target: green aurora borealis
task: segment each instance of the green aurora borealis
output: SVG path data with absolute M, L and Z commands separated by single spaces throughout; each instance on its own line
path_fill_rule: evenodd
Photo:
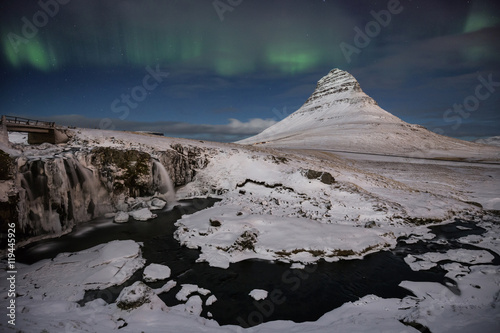
M 9 65 L 15 68 L 30 66 L 43 71 L 57 70 L 70 65 L 91 66 L 145 66 L 157 63 L 164 65 L 187 64 L 194 67 L 210 68 L 219 75 L 228 76 L 250 73 L 259 70 L 276 70 L 285 74 L 294 74 L 313 69 L 325 64 L 343 63 L 342 54 L 338 46 L 343 41 L 352 41 L 353 31 L 344 27 L 364 26 L 353 15 L 349 15 L 346 8 L 325 3 L 316 5 L 327 7 L 331 12 L 318 13 L 314 8 L 309 8 L 309 17 L 287 7 L 278 15 L 272 17 L 266 12 L 260 14 L 258 7 L 249 8 L 243 1 L 240 6 L 224 13 L 226 19 L 221 23 L 210 2 L 187 1 L 183 4 L 173 1 L 150 7 L 135 4 L 131 1 L 116 2 L 115 8 L 102 5 L 89 5 L 86 11 L 72 12 L 66 7 L 73 4 L 61 5 L 57 14 L 50 18 L 34 37 L 25 39 L 21 31 L 24 22 L 14 16 L 1 24 L 2 51 Z M 487 3 L 476 0 L 463 20 L 455 32 L 469 33 L 499 24 L 499 18 L 492 15 Z M 32 22 L 33 16 L 42 8 L 35 6 L 23 11 L 26 18 Z M 19 36 L 28 42 L 19 42 L 12 34 Z M 262 6 L 261 10 L 271 10 L 271 6 Z M 13 47 L 17 42 L 18 50 Z
M 320 50 L 306 41 L 284 41 L 280 38 L 275 42 L 270 41 L 257 52 L 247 44 L 241 42 L 238 36 L 231 40 L 231 36 L 227 37 L 228 44 L 217 40 L 208 42 L 201 37 L 181 36 L 160 37 L 149 31 L 141 31 L 137 29 L 131 29 L 128 33 L 116 35 L 116 45 L 112 46 L 108 39 L 90 38 L 76 43 L 70 41 L 36 37 L 32 39 L 27 43 L 19 46 L 19 53 L 15 51 L 5 33 L 2 39 L 2 48 L 9 65 L 15 68 L 26 66 L 31 66 L 43 71 L 57 70 L 65 66 L 76 64 L 84 66 L 90 65 L 107 66 L 145 66 L 151 64 L 158 63 L 166 65 L 185 64 L 195 67 L 209 67 L 216 73 L 223 76 L 228 76 L 254 72 L 257 68 L 276 69 L 283 73 L 288 73 L 292 74 L 313 68 L 318 65 L 342 55 L 332 47 Z M 214 48 L 212 43 L 221 44 Z
M 454 101 L 461 101 L 479 73 L 500 73 L 499 47 L 500 5 L 493 0 L 459 1 L 401 0 L 402 13 L 391 17 L 391 23 L 384 27 L 348 62 L 339 46 L 342 42 L 354 44 L 355 28 L 364 29 L 367 22 L 375 20 L 371 13 L 386 10 L 390 1 L 361 0 L 352 2 L 328 0 L 268 0 L 243 0 L 220 20 L 211 0 L 136 1 L 132 0 L 61 1 L 57 11 L 29 37 L 22 33 L 26 20 L 32 23 L 41 8 L 37 1 L 4 2 L 0 5 L 1 71 L 15 82 L 15 88 L 26 85 L 34 89 L 37 83 L 22 73 L 33 70 L 42 87 L 44 79 L 63 90 L 59 82 L 67 79 L 72 70 L 79 70 L 90 75 L 84 88 L 95 85 L 97 99 L 112 100 L 115 95 L 103 96 L 98 82 L 94 78 L 108 73 L 140 73 L 146 66 L 167 68 L 180 82 L 168 82 L 176 86 L 197 89 L 203 93 L 170 95 L 162 89 L 167 104 L 178 109 L 188 108 L 196 115 L 193 104 L 182 104 L 181 96 L 192 96 L 213 98 L 213 103 L 200 101 L 201 109 L 208 103 L 215 109 L 237 109 L 245 114 L 236 115 L 242 122 L 252 118 L 273 118 L 268 110 L 285 105 L 293 109 L 307 98 L 316 81 L 331 68 L 338 67 L 352 72 L 369 92 L 390 111 L 410 121 L 428 125 L 440 122 L 442 110 Z M 3 92 L 19 97 L 4 99 L 4 106 L 18 113 L 29 114 L 35 112 L 26 106 L 20 106 L 19 100 L 31 92 L 12 88 Z M 228 98 L 236 82 L 258 96 L 248 99 L 256 105 L 240 105 L 241 97 Z M 424 101 L 414 93 L 437 88 L 444 90 L 439 103 L 436 96 Z M 78 110 L 84 116 L 92 116 L 108 106 L 89 105 Z M 223 115 L 192 117 L 198 121 L 223 123 Z M 156 115 L 162 100 L 158 99 L 154 105 L 142 104 L 146 111 Z M 136 82 L 125 84 L 122 78 L 115 77 L 117 91 L 125 90 Z M 205 83 L 215 78 L 225 80 L 220 89 Z M 46 109 L 63 115 L 62 102 Z M 417 101 L 422 104 L 409 107 L 403 103 L 402 96 L 406 96 L 408 102 Z M 458 88 L 453 77 L 467 77 L 462 86 Z M 481 123 L 498 118 L 491 110 Z M 185 119 L 172 112 L 169 117 L 176 122 Z M 45 3 L 55 3 L 60 0 L 41 0 Z M 84 81 L 84 77 L 78 73 L 79 78 L 68 78 Z M 449 82 L 449 87 L 441 85 L 443 80 Z M 84 96 L 95 94 L 88 90 Z M 417 114 L 412 109 L 425 111 Z

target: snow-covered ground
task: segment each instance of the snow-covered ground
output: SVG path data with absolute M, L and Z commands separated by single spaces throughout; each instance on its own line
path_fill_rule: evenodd
M 199 260 L 214 266 L 227 267 L 229 263 L 251 258 L 290 262 L 297 270 L 318 259 L 333 260 L 357 258 L 371 252 L 393 248 L 398 237 L 412 235 L 413 239 L 427 239 L 430 235 L 428 224 L 450 222 L 457 218 L 475 219 L 488 232 L 480 237 L 468 236 L 460 241 L 500 254 L 499 223 L 481 221 L 485 213 L 476 203 L 488 209 L 498 209 L 500 176 L 498 167 L 479 164 L 463 165 L 453 162 L 444 165 L 423 160 L 394 161 L 367 159 L 347 159 L 331 152 L 282 150 L 157 137 L 128 133 L 92 130 L 77 130 L 72 147 L 106 146 L 142 150 L 152 154 L 178 143 L 200 147 L 205 150 L 209 160 L 208 167 L 198 171 L 195 180 L 177 191 L 177 199 L 211 195 L 222 199 L 215 206 L 184 217 L 177 222 L 176 236 L 182 244 L 202 250 Z M 99 299 L 81 306 L 76 303 L 88 289 L 101 289 L 120 284 L 145 265 L 138 242 L 116 241 L 76 253 L 63 253 L 56 258 L 18 267 L 17 325 L 11 328 L 4 320 L 0 325 L 6 331 L 91 332 L 107 332 L 121 328 L 120 332 L 164 332 L 168 330 L 179 332 L 237 332 L 245 330 L 236 326 L 221 326 L 213 320 L 200 317 L 202 310 L 218 298 L 209 291 L 194 285 L 183 285 L 176 297 L 184 303 L 168 308 L 156 294 L 170 291 L 177 281 L 169 280 L 166 267 L 149 266 L 143 278 L 144 283 L 150 278 L 165 280 L 164 287 L 154 290 L 139 282 L 124 291 L 119 303 L 108 304 Z M 437 283 L 404 281 L 401 285 L 416 295 L 398 299 L 384 299 L 370 295 L 329 312 L 317 321 L 297 324 L 290 321 L 267 322 L 247 330 L 251 332 L 299 332 L 352 331 L 418 332 L 411 325 L 417 323 L 428 327 L 433 332 L 497 332 L 500 324 L 500 267 L 492 264 L 491 252 L 451 250 L 445 253 L 431 253 L 406 259 L 411 267 L 417 269 L 440 265 L 458 285 L 447 287 Z M 48 156 L 61 147 L 51 147 L 45 150 L 28 149 L 23 153 Z M 5 280 L 8 274 L 2 268 L 0 279 Z M 3 283 L 0 292 L 5 295 L 7 286 Z M 271 293 L 263 302 L 273 302 Z M 209 297 L 204 304 L 200 295 Z M 459 261 L 450 265 L 447 259 Z
M 28 144 L 28 133 L 24 132 L 9 132 L 8 135 L 9 140 L 11 143 L 18 144 Z
M 500 210 L 500 164 L 472 163 L 457 161 L 429 160 L 371 155 L 367 154 L 335 153 L 335 155 L 348 159 L 350 165 L 359 169 L 366 173 L 371 173 L 390 178 L 422 192 L 429 192 L 451 197 L 464 201 L 478 203 L 488 210 Z M 314 155 L 314 152 L 307 152 Z
M 500 146 L 500 136 L 493 136 L 495 137 L 491 137 L 479 139 L 478 139 L 473 142 L 484 144 L 496 146 Z
M 321 259 L 334 260 L 341 258 L 353 258 L 394 245 L 397 237 L 421 231 L 415 224 L 450 221 L 454 218 L 477 213 L 478 209 L 476 202 L 493 209 L 499 196 L 498 191 L 485 191 L 483 182 L 492 182 L 491 187 L 499 183 L 500 169 L 493 166 L 494 176 L 492 181 L 489 173 L 477 173 L 473 167 L 452 167 L 441 173 L 433 172 L 443 167 L 439 165 L 406 163 L 406 172 L 402 163 L 396 163 L 395 167 L 400 169 L 391 177 L 394 167 L 390 161 L 374 167 L 372 163 L 341 159 L 332 154 L 319 152 L 296 152 L 288 151 L 287 162 L 283 163 L 269 156 L 253 153 L 250 159 L 246 151 L 229 151 L 218 155 L 216 163 L 211 164 L 199 173 L 196 180 L 178 191 L 179 198 L 208 194 L 212 188 L 226 189 L 221 201 L 211 208 L 183 218 L 177 222 L 178 230 L 175 236 L 186 246 L 201 249 L 200 261 L 208 261 L 212 266 L 226 267 L 232 262 L 253 258 L 307 263 Z M 331 184 L 325 184 L 318 178 L 308 179 L 305 170 L 312 169 L 332 174 L 336 180 Z M 472 175 L 464 181 L 464 170 Z M 414 174 L 414 170 L 420 170 L 420 174 Z M 423 180 L 427 174 L 427 184 Z

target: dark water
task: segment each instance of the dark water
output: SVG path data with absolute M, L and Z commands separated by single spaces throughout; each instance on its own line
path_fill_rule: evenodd
M 201 199 L 183 200 L 173 209 L 167 212 L 153 212 L 159 216 L 157 219 L 148 222 L 134 221 L 131 217 L 130 222 L 122 224 L 117 224 L 107 219 L 102 218 L 87 222 L 78 226 L 69 234 L 53 239 L 49 239 L 36 242 L 16 250 L 16 260 L 22 263 L 31 264 L 40 260 L 49 258 L 53 258 L 62 252 L 74 252 L 83 250 L 97 245 L 115 240 L 126 240 L 130 239 L 140 242 L 145 242 L 154 241 L 155 237 L 159 235 L 170 235 L 170 239 L 175 229 L 174 223 L 184 214 L 190 214 L 211 206 L 219 200 L 212 198 L 203 198 Z M 142 251 L 149 252 L 149 246 Z
M 55 240 L 42 241 L 19 250 L 17 255 L 20 262 L 31 263 L 46 258 L 51 258 L 61 252 L 74 252 L 116 239 L 131 239 L 144 242 L 143 255 L 148 264 L 155 263 L 168 265 L 172 271 L 171 279 L 177 281 L 177 287 L 167 293 L 159 295 L 169 307 L 179 304 L 175 297 L 182 284 L 195 284 L 212 292 L 219 299 L 212 306 L 204 306 L 203 316 L 210 312 L 220 325 L 235 324 L 246 327 L 273 320 L 292 320 L 296 322 L 313 321 L 348 301 L 355 301 L 369 293 L 386 298 L 401 298 L 412 294 L 398 285 L 404 280 L 438 282 L 455 292 L 453 288 L 454 282 L 444 276 L 446 272 L 438 267 L 425 271 L 413 272 L 403 259 L 408 254 L 419 254 L 427 252 L 445 252 L 452 248 L 479 249 L 475 246 L 460 244 L 456 239 L 471 234 L 481 234 L 486 231 L 471 222 L 463 221 L 430 228 L 436 236 L 433 240 L 409 244 L 400 241 L 394 250 L 370 254 L 359 260 L 344 260 L 332 263 L 321 261 L 302 270 L 291 269 L 289 264 L 256 260 L 248 260 L 230 265 L 228 269 L 214 268 L 205 263 L 195 263 L 200 251 L 181 247 L 172 235 L 175 230 L 174 222 L 183 214 L 190 213 L 212 205 L 216 199 L 198 199 L 194 201 L 184 201 L 186 206 L 159 214 L 159 218 L 150 222 L 131 222 L 119 225 L 95 221 L 78 229 L 73 233 Z M 88 291 L 80 304 L 99 298 L 112 303 L 123 288 L 142 278 L 141 270 L 124 284 L 99 291 Z M 267 290 L 270 294 L 266 300 L 256 302 L 247 294 L 255 288 Z M 166 281 L 147 284 L 154 288 L 160 288 Z M 500 264 L 499 256 L 490 251 L 495 257 L 495 264 Z M 209 297 L 200 295 L 204 301 Z

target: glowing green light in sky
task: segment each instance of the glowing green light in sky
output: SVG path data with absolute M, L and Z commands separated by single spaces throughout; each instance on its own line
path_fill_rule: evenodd
M 499 21 L 498 19 L 490 15 L 485 14 L 481 13 L 473 13 L 467 18 L 466 23 L 464 28 L 464 32 L 467 33 L 476 31 L 489 27 L 496 25 Z
M 216 73 L 222 76 L 231 76 L 251 72 L 254 68 L 254 64 L 249 59 L 227 58 L 216 58 L 214 61 L 214 65 Z
M 18 68 L 26 64 L 42 71 L 47 71 L 57 67 L 56 52 L 51 46 L 44 46 L 42 42 L 36 38 L 30 39 L 25 43 L 18 45 L 17 51 L 11 44 L 7 36 L 3 36 L 3 49 L 8 61 L 13 67 Z
M 208 67 L 220 76 L 231 76 L 248 73 L 256 70 L 259 65 L 288 74 L 296 74 L 312 68 L 321 62 L 321 54 L 315 45 L 308 45 L 299 41 L 285 41 L 283 36 L 276 37 L 277 42 L 273 40 L 257 41 L 257 45 L 245 41 L 240 34 L 230 30 L 222 29 L 218 35 L 208 39 L 194 29 L 184 34 L 173 31 L 160 31 L 133 25 L 123 25 L 106 34 L 96 31 L 91 27 L 84 27 L 85 32 L 80 40 L 69 39 L 57 34 L 46 33 L 43 39 L 36 37 L 19 44 L 17 53 L 5 35 L 2 41 L 2 48 L 8 62 L 14 68 L 29 66 L 42 71 L 56 70 L 66 66 L 78 65 L 84 67 L 88 65 L 107 66 L 118 66 L 129 65 L 141 67 L 159 64 L 163 66 L 172 66 L 187 64 L 197 67 Z
M 21 64 L 20 60 L 14 49 L 11 45 L 10 42 L 6 36 L 5 35 L 2 39 L 2 47 L 7 60 L 13 67 L 17 68 L 22 65 Z
M 500 21 L 497 17 L 494 16 L 494 12 L 487 4 L 476 0 L 473 4 L 464 26 L 464 33 L 468 33 L 476 31 L 497 25 Z
M 267 54 L 267 59 L 270 65 L 278 67 L 277 68 L 281 71 L 288 74 L 295 74 L 312 68 L 319 63 L 320 58 L 317 52 L 312 50 L 311 48 L 304 45 L 302 48 L 292 47 L 285 45 L 277 45 L 269 48 Z
M 180 57 L 181 61 L 184 61 L 192 59 L 201 56 L 202 52 L 202 46 L 200 42 L 195 41 L 187 39 L 182 39 L 180 43 Z
M 145 67 L 150 66 L 204 68 L 224 77 L 251 73 L 263 68 L 288 74 L 294 74 L 309 70 L 322 63 L 331 63 L 335 60 L 333 51 L 338 43 L 336 39 L 328 38 L 331 43 L 326 46 L 322 38 L 309 39 L 309 35 L 304 33 L 304 25 L 308 26 L 308 22 L 298 26 L 293 17 L 285 16 L 256 25 L 252 17 L 244 17 L 240 20 L 227 20 L 222 24 L 215 13 L 207 14 L 205 9 L 194 2 L 176 2 L 164 2 L 158 7 L 144 6 L 136 2 L 125 2 L 109 17 L 97 7 L 90 9 L 81 4 L 71 3 L 83 9 L 76 15 L 67 12 L 58 17 L 39 29 L 33 39 L 23 36 L 23 24 L 17 16 L 10 21 L 0 22 L 3 37 L 0 46 L 7 62 L 13 68 L 31 67 L 43 71 L 53 71 L 72 66 L 100 66 L 104 67 L 121 66 Z M 9 44 L 7 33 L 14 33 L 24 40 L 17 51 Z M 191 13 L 185 17 L 179 14 L 183 8 Z M 209 3 L 208 8 L 213 9 Z

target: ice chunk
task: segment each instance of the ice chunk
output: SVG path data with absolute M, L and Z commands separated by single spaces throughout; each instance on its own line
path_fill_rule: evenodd
M 155 210 L 159 210 L 164 208 L 167 203 L 167 202 L 158 198 L 153 198 L 152 200 L 148 201 L 148 205 L 150 209 Z
M 156 264 L 153 263 L 146 267 L 143 274 L 144 281 L 149 282 L 153 282 L 166 279 L 170 277 L 171 271 L 169 267 L 164 265 Z
M 268 294 L 268 292 L 264 290 L 260 289 L 253 289 L 249 294 L 251 297 L 258 301 L 258 300 L 262 300 L 267 298 Z
M 427 270 L 437 265 L 441 261 L 449 260 L 461 263 L 475 264 L 482 263 L 490 263 L 495 257 L 487 251 L 483 250 L 452 249 L 447 251 L 446 253 L 435 253 L 431 252 L 418 255 L 408 255 L 404 260 L 414 271 L 423 270 Z
M 119 223 L 123 223 L 128 222 L 129 218 L 129 214 L 126 212 L 120 211 L 115 215 L 114 220 L 114 222 Z
M 183 284 L 181 289 L 176 295 L 176 299 L 180 301 L 187 301 L 189 295 L 197 291 L 198 287 L 198 286 L 190 284 Z
M 202 295 L 207 295 L 211 292 L 210 291 L 206 289 L 198 287 L 197 285 L 189 284 L 182 284 L 182 288 L 181 289 L 176 295 L 176 299 L 180 301 L 186 301 L 191 294 L 197 292 Z
M 105 245 L 100 252 L 99 257 L 89 263 L 89 267 L 93 267 L 104 264 L 116 261 L 120 261 L 125 258 L 137 258 L 140 254 L 140 249 L 139 244 L 131 240 L 125 240 L 123 241 L 113 241 Z
M 164 285 L 161 288 L 155 289 L 154 290 L 156 294 L 166 293 L 167 292 L 174 288 L 177 284 L 177 282 L 172 280 L 170 281 L 169 281 Z
M 209 306 L 216 302 L 217 300 L 216 296 L 214 295 L 212 295 L 207 298 L 209 299 L 207 299 L 205 304 L 208 306 Z
M 152 213 L 148 208 L 143 208 L 129 213 L 135 220 L 140 221 L 145 221 L 156 218 L 158 216 L 157 215 Z

